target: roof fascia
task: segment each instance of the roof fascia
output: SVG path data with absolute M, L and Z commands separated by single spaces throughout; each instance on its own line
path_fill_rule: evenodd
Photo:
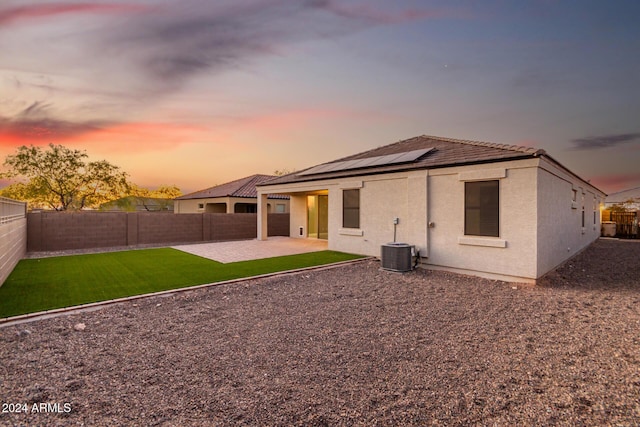
M 569 169 L 551 156 L 545 153 L 539 156 L 546 159 L 564 171 L 580 181 L 585 184 L 592 189 L 602 194 L 606 197 L 608 193 L 606 193 L 581 177 Z

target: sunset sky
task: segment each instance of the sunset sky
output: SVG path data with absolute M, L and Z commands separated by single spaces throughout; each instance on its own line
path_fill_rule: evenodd
M 270 174 L 277 169 L 297 170 L 421 134 L 530 146 L 544 149 L 557 160 L 607 193 L 640 185 L 640 0 L 518 1 L 227 0 L 149 0 L 81 1 L 1 0 L 0 5 L 0 163 L 19 146 L 54 143 L 86 150 L 93 160 L 105 159 L 123 168 L 137 184 L 150 187 L 176 184 L 186 193 L 256 173 Z

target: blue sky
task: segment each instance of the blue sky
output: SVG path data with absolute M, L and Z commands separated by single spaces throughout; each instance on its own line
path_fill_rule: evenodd
M 175 184 L 188 192 L 256 173 L 271 173 L 277 169 L 299 169 L 421 134 L 531 146 L 545 149 L 553 157 L 606 192 L 640 186 L 640 30 L 640 1 L 289 1 L 276 0 L 228 1 L 182 0 L 60 1 L 4 0 L 0 9 L 0 157 L 12 153 L 20 145 L 57 143 L 86 150 L 93 157 L 108 160 L 126 170 L 141 185 Z

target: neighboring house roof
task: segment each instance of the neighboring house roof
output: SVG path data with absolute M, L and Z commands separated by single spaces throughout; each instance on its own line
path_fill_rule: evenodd
M 422 135 L 332 161 L 324 165 L 329 165 L 333 163 L 344 162 L 420 150 L 431 149 L 413 161 L 400 164 L 396 163 L 365 167 L 360 169 L 354 168 L 317 173 L 311 173 L 317 166 L 272 179 L 261 185 L 272 185 L 346 177 L 421 169 L 428 169 L 511 160 L 544 156 L 548 158 L 571 174 L 583 180 L 546 154 L 545 150 L 519 146 L 456 139 L 433 136 Z
M 607 204 L 622 204 L 628 201 L 633 199 L 636 203 L 640 203 L 640 186 L 635 188 L 629 189 L 611 194 L 606 197 L 605 202 Z
M 260 184 L 271 179 L 276 178 L 276 176 L 255 174 L 250 176 L 202 190 L 187 194 L 176 198 L 175 200 L 204 199 L 226 197 L 251 198 L 257 198 L 257 194 L 256 185 Z M 277 199 L 289 199 L 289 196 L 283 195 L 268 195 L 268 198 Z

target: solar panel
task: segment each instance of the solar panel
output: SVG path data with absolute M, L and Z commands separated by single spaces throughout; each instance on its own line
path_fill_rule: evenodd
M 373 167 L 412 162 L 421 157 L 434 148 L 423 149 L 381 156 L 376 156 L 367 158 L 327 163 L 313 167 L 298 174 L 300 175 L 308 175 L 347 170 Z
M 394 154 L 383 156 L 378 157 L 376 160 L 371 163 L 371 166 L 379 166 L 400 163 L 395 161 L 398 158 L 403 154 L 405 153 L 397 153 L 395 154 Z
M 332 164 L 325 164 L 314 167 L 310 170 L 306 171 L 309 172 L 312 170 L 315 170 L 315 172 L 310 172 L 313 173 L 320 173 L 328 171 L 332 168 Z
M 401 156 L 393 160 L 393 163 L 399 163 L 410 162 L 414 161 L 418 158 L 430 151 L 432 149 L 425 149 L 423 150 L 417 150 L 410 152 L 403 153 Z
M 362 159 L 362 163 L 363 162 L 360 166 L 361 167 L 368 167 L 373 165 L 378 158 L 379 157 L 371 157 L 373 158 L 368 158 Z

